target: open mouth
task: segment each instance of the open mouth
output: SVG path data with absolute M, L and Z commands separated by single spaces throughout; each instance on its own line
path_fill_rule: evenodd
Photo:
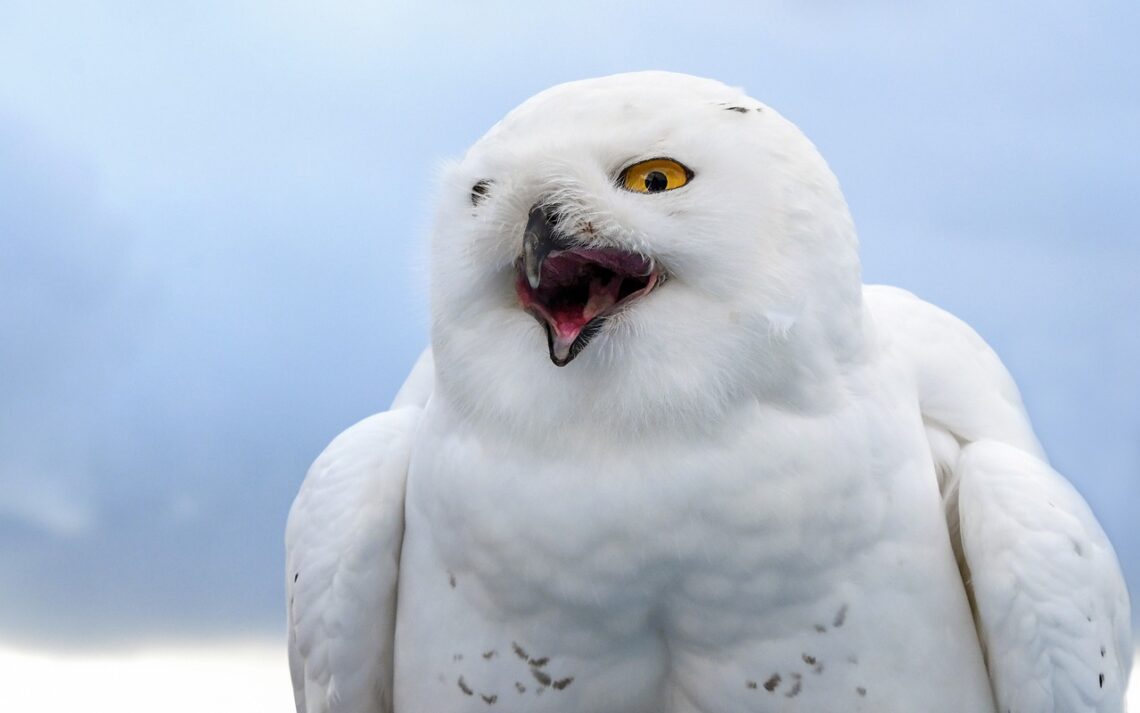
M 564 366 L 575 358 L 599 330 L 605 319 L 635 300 L 649 293 L 661 280 L 661 273 L 650 258 L 618 249 L 578 247 L 553 231 L 557 218 L 553 219 L 538 207 L 531 211 L 524 243 L 524 252 L 517 264 L 516 291 L 523 307 L 546 328 L 550 358 L 558 366 Z

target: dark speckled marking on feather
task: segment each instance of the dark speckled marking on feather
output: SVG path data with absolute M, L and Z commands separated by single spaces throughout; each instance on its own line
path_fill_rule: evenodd
M 837 612 L 833 621 L 833 626 L 837 628 L 843 626 L 848 612 L 848 604 L 843 604 Z
M 498 697 L 497 694 L 485 695 L 487 694 L 481 694 L 482 700 L 489 705 L 494 705 L 497 701 Z
M 745 107 L 737 106 L 730 106 L 725 108 L 725 110 L 730 111 L 738 112 L 743 114 L 748 113 L 749 109 Z
M 798 680 L 794 680 L 794 681 L 792 686 L 784 696 L 788 698 L 792 698 L 800 694 L 802 687 L 802 681 Z
M 855 689 L 857 693 L 860 697 L 865 697 L 867 692 L 866 688 L 860 686 Z
M 459 676 L 457 683 L 459 688 L 465 695 L 470 696 L 474 694 L 473 690 L 469 687 L 465 681 L 463 676 Z
M 763 685 L 767 691 L 772 692 L 778 687 L 782 679 L 778 673 L 773 673 Z
M 512 648 L 515 654 L 521 659 L 529 662 L 529 656 L 527 652 L 516 642 L 512 642 Z
M 567 677 L 554 682 L 552 685 L 555 690 L 563 690 L 568 686 L 574 681 L 574 677 Z
M 530 668 L 532 675 L 543 687 L 551 685 L 551 677 L 546 673 L 536 668 Z
M 543 657 L 535 659 L 530 659 L 528 663 L 531 666 L 537 668 L 543 668 L 549 661 L 549 657 Z
M 497 651 L 493 649 L 482 653 L 483 659 L 488 660 L 492 658 L 497 655 Z
M 750 680 L 746 680 L 745 684 L 748 689 L 757 689 L 758 685 L 756 681 Z

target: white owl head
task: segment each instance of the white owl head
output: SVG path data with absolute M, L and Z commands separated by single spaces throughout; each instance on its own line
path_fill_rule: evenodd
M 709 423 L 741 399 L 796 401 L 862 345 L 860 277 L 855 232 L 838 183 L 814 147 L 793 124 L 736 88 L 682 74 L 643 72 L 568 83 L 540 93 L 510 113 L 445 172 L 432 242 L 432 337 L 440 397 L 509 429 L 633 433 L 670 424 Z

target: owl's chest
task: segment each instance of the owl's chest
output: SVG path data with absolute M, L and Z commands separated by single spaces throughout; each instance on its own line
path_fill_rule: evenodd
M 709 437 L 641 444 L 609 443 L 558 455 L 487 444 L 443 417 L 434 427 L 430 416 L 425 423 L 433 447 L 416 450 L 409 477 L 407 538 L 428 542 L 450 578 L 464 580 L 483 606 L 507 617 L 553 609 L 578 613 L 591 622 L 619 628 L 676 610 L 704 612 L 690 634 L 698 639 L 722 618 L 762 627 L 785 616 L 787 607 L 801 606 L 807 597 L 823 597 L 865 551 L 879 546 L 896 518 L 914 511 L 893 506 L 917 493 L 896 487 L 900 478 L 929 479 L 928 506 L 937 504 L 918 418 L 910 419 L 851 411 L 808 417 L 759 409 L 739 416 L 731 438 Z
M 699 710 L 822 710 L 838 699 L 864 710 L 923 710 L 923 698 L 903 699 L 890 682 L 923 676 L 945 696 L 944 710 L 986 710 L 988 690 L 967 603 L 953 558 L 919 415 L 903 408 L 804 417 L 758 413 L 738 424 L 734 439 L 579 450 L 573 457 L 547 457 L 492 446 L 429 412 L 425 444 L 414 451 L 408 483 L 397 631 L 397 698 L 423 709 L 465 711 L 491 700 L 524 704 L 526 710 L 692 711 Z M 938 642 L 936 647 L 914 647 L 914 641 Z M 962 665 L 941 665 L 946 655 Z

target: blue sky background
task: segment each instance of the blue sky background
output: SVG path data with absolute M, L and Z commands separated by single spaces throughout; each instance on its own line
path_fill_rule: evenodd
M 281 559 L 284 515 L 310 461 L 337 431 L 386 405 L 427 337 L 423 249 L 439 160 L 459 154 L 505 112 L 538 90 L 565 80 L 649 67 L 685 71 L 743 86 L 802 126 L 838 173 L 861 233 L 866 280 L 902 285 L 964 317 L 994 345 L 1016 377 L 1053 463 L 1085 493 L 1116 545 L 1134 592 L 1140 592 L 1140 217 L 1140 4 L 1133 2 L 890 3 L 788 2 L 523 3 L 169 2 L 76 3 L 6 0 L 0 7 L 0 642 L 71 649 L 146 642 L 282 635 Z

